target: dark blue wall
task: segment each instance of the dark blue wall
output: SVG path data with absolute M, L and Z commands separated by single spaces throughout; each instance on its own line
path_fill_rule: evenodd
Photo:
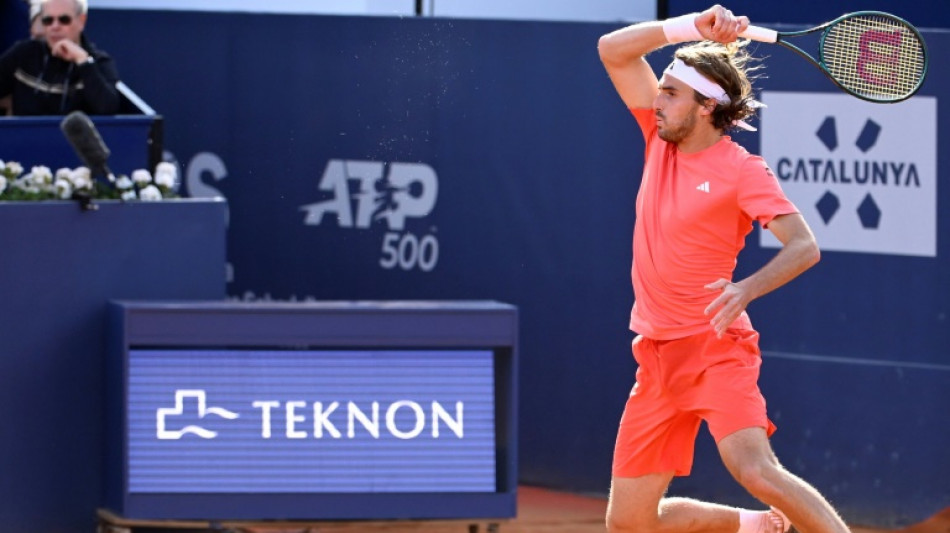
M 0 50 L 4 50 L 18 40 L 29 37 L 29 11 L 28 4 L 20 0 L 0 0 Z
M 833 19 L 846 13 L 867 10 L 882 11 L 892 13 L 921 28 L 950 28 L 950 4 L 944 1 L 920 2 L 910 2 L 895 0 L 838 0 L 831 2 L 824 0 L 800 0 L 793 2 L 784 2 L 753 0 L 733 0 L 720 3 L 737 14 L 749 16 L 753 24 L 781 23 L 814 26 Z M 701 11 L 709 7 L 713 2 L 702 0 L 667 0 L 669 16 Z
M 101 203 L 97 211 L 81 211 L 74 202 L 0 202 L 0 249 L 4 250 L 0 266 L 0 354 L 2 437 L 0 441 L 0 521 L 3 531 L 13 533 L 90 531 L 94 529 L 96 508 L 102 505 L 106 389 L 117 385 L 104 379 L 108 300 L 113 299 L 221 299 L 224 295 L 224 202 L 188 201 L 126 204 L 115 201 Z
M 94 40 L 115 56 L 124 79 L 166 118 L 166 146 L 181 164 L 192 194 L 222 193 L 229 202 L 228 258 L 234 270 L 228 291 L 233 297 L 288 299 L 494 299 L 517 305 L 521 322 L 521 481 L 580 491 L 606 492 L 616 424 L 634 375 L 626 323 L 632 299 L 629 276 L 633 207 L 644 149 L 640 132 L 615 94 L 596 56 L 596 38 L 617 25 L 456 20 L 97 11 Z M 826 251 L 822 263 L 793 284 L 753 304 L 751 311 L 766 350 L 762 384 L 780 431 L 773 442 L 782 461 L 831 496 L 847 518 L 884 524 L 920 519 L 948 505 L 948 470 L 942 461 L 950 439 L 945 413 L 950 397 L 946 318 L 950 300 L 947 239 L 939 238 L 936 258 Z M 304 224 L 309 209 L 341 192 L 328 187 L 336 170 L 357 178 L 362 160 L 384 175 L 405 163 L 423 165 L 437 176 L 438 195 L 431 209 L 398 227 L 379 221 L 360 229 L 327 215 L 316 225 Z M 673 483 L 676 493 L 740 503 L 749 501 L 723 470 L 707 437 L 702 438 L 693 477 Z M 769 47 L 767 90 L 833 92 L 832 84 L 790 52 Z M 438 244 L 438 259 L 431 269 L 381 267 L 387 245 L 425 241 Z M 364 199 L 385 199 L 373 183 L 352 179 L 343 192 L 352 210 Z M 755 231 L 742 257 L 738 275 L 747 274 L 775 252 L 759 247 Z M 945 95 L 950 79 L 936 59 L 922 95 Z M 950 43 L 944 33 L 926 34 L 937 58 Z M 424 172 L 415 166 L 416 179 L 403 193 L 418 196 Z M 735 136 L 755 152 L 761 143 L 758 135 Z M 950 231 L 950 219 L 938 220 L 938 234 Z M 947 124 L 946 108 L 938 106 L 937 124 Z M 949 168 L 948 154 L 939 154 L 938 168 Z M 938 188 L 938 203 L 945 203 L 949 188 Z M 662 52 L 652 56 L 657 67 L 669 58 Z

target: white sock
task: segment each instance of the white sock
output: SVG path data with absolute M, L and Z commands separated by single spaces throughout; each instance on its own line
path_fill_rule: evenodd
M 739 509 L 739 519 L 740 525 L 737 533 L 771 533 L 776 529 L 772 521 L 769 516 L 770 511 L 754 511 Z

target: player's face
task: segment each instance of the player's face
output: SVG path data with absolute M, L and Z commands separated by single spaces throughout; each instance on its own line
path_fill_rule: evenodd
M 85 23 L 85 15 L 79 15 L 77 3 L 73 0 L 48 0 L 43 3 L 40 18 L 47 41 L 51 47 L 61 40 L 68 39 L 78 43 Z
M 694 99 L 694 89 L 677 79 L 664 74 L 659 83 L 659 91 L 653 102 L 653 107 L 657 117 L 659 137 L 667 142 L 678 143 L 690 135 L 696 126 L 699 110 L 703 107 Z

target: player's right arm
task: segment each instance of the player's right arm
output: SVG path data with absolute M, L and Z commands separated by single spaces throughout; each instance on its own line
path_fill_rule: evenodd
M 658 79 L 644 57 L 651 52 L 673 42 L 680 42 L 703 39 L 726 43 L 736 41 L 739 33 L 749 25 L 749 19 L 744 16 L 736 16 L 729 10 L 719 5 L 714 5 L 701 13 L 685 15 L 664 21 L 653 21 L 634 24 L 602 36 L 598 43 L 599 55 L 615 88 L 628 108 L 650 108 L 658 91 Z
M 602 36 L 598 43 L 598 53 L 616 90 L 628 108 L 651 108 L 658 91 L 658 80 L 652 69 L 645 59 L 646 55 L 668 43 L 660 21 L 651 21 L 628 26 Z

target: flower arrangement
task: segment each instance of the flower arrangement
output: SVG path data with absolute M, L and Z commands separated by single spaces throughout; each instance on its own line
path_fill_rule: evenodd
M 47 166 L 33 166 L 29 173 L 24 174 L 24 168 L 16 161 L 0 162 L 0 201 L 35 201 L 65 199 L 81 197 L 92 199 L 119 199 L 125 201 L 157 201 L 176 196 L 177 170 L 174 164 L 166 162 L 159 163 L 156 167 L 154 175 L 145 169 L 139 169 L 132 172 L 131 176 L 121 175 L 116 178 L 111 176 L 108 182 L 94 180 L 89 169 L 85 167 L 79 167 L 74 169 L 60 168 L 55 173 Z

